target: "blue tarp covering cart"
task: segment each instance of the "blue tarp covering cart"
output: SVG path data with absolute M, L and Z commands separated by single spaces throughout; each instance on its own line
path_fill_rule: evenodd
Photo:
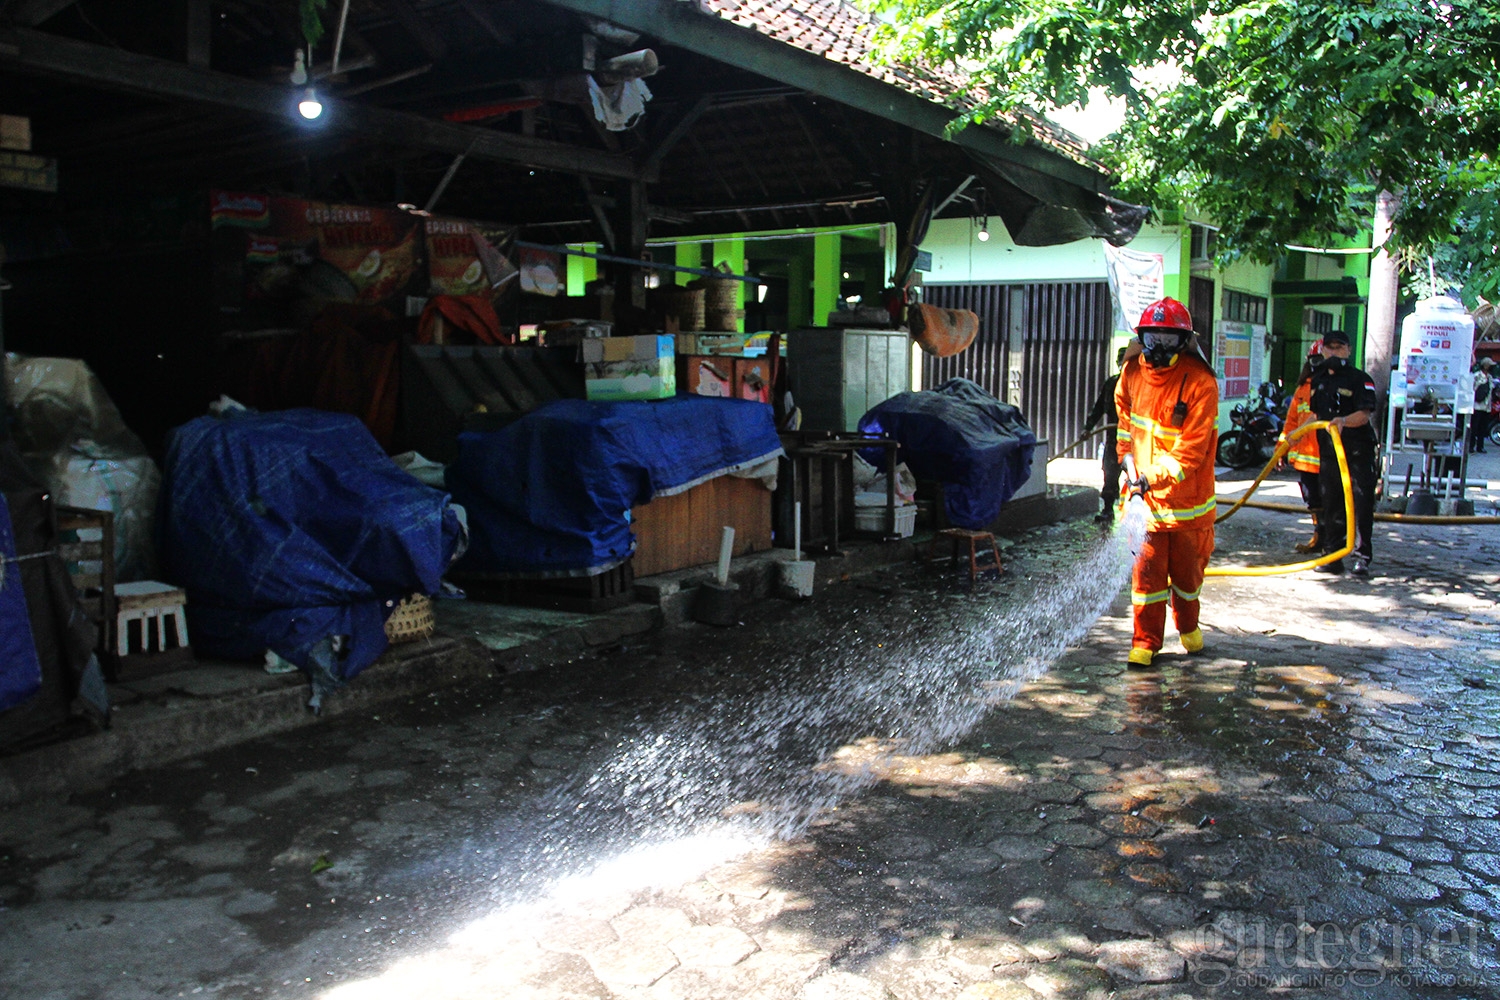
M 0 492 L 0 712 L 21 704 L 39 692 L 42 682 L 42 671 L 33 636 L 8 503 Z
M 943 482 L 944 508 L 951 524 L 980 531 L 995 521 L 1003 504 L 1028 480 L 1037 438 L 1018 408 L 999 401 L 971 380 L 954 378 L 929 391 L 901 393 L 872 408 L 859 422 L 859 431 L 872 435 L 887 434 L 901 444 L 900 456 L 917 479 Z M 882 453 L 876 452 L 866 460 L 878 461 Z
M 447 487 L 468 513 L 471 543 L 456 571 L 503 577 L 576 576 L 604 573 L 629 557 L 635 547 L 629 521 L 630 509 L 656 497 L 674 495 L 723 474 L 743 474 L 773 464 L 783 454 L 769 405 L 762 403 L 685 395 L 650 403 L 556 400 L 497 432 L 461 434 L 458 459 L 447 470 Z
M 460 519 L 445 494 L 422 484 L 394 464 L 359 420 L 347 415 L 303 409 L 266 413 L 239 410 L 195 419 L 175 431 L 169 444 L 160 518 L 163 562 L 169 579 L 186 588 L 194 644 L 205 653 L 232 658 L 259 658 L 268 648 L 312 675 L 316 697 L 367 667 L 387 646 L 384 623 L 397 601 L 412 593 L 435 594 L 461 539 Z

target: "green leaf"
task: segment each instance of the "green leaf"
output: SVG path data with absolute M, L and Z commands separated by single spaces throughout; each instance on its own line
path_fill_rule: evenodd
M 314 862 L 311 867 L 311 874 L 316 875 L 333 867 L 333 863 L 328 858 L 326 854 L 321 854 Z
M 1470 294 L 1500 286 L 1500 183 L 1494 162 L 1500 143 L 1500 6 L 1488 0 L 1185 0 L 865 0 L 865 6 L 883 14 L 904 56 L 947 66 L 957 60 L 979 102 L 954 128 L 973 127 L 1040 102 L 1081 103 L 1093 87 L 1125 100 L 1126 121 L 1092 152 L 1116 171 L 1115 192 L 1168 209 L 1188 198 L 1221 225 L 1223 253 L 1273 260 L 1286 242 L 1320 244 L 1368 231 L 1376 195 L 1382 186 L 1405 193 L 1392 245 L 1425 264 L 1427 254 Z M 1164 67 L 1177 73 L 1158 83 Z
M 326 32 L 320 13 L 327 7 L 327 0 L 299 0 L 299 16 L 301 31 L 310 49 L 316 46 Z

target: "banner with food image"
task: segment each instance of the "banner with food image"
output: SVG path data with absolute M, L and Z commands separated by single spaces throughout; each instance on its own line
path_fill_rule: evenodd
M 396 316 L 405 314 L 405 296 L 425 294 L 424 248 L 420 218 L 404 211 L 306 202 L 304 216 L 307 223 L 316 233 L 318 257 L 346 276 L 355 290 L 355 301 L 364 304 L 389 304 Z
M 476 295 L 495 299 L 508 292 L 518 274 L 518 269 L 510 258 L 514 229 L 486 225 L 466 220 L 443 218 L 427 218 L 425 222 L 430 295 Z
M 520 283 L 522 291 L 552 297 L 566 293 L 566 274 L 561 254 L 534 247 L 521 247 L 519 253 Z
M 329 303 L 350 303 L 385 306 L 395 317 L 405 315 L 405 297 L 427 295 L 428 287 L 423 218 L 401 210 L 322 203 L 296 198 L 216 191 L 211 193 L 210 209 L 213 231 L 214 297 L 226 328 L 305 327 Z

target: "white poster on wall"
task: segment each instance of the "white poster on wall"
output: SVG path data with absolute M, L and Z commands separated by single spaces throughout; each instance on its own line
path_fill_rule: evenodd
M 1159 253 L 1145 253 L 1103 242 L 1109 288 L 1114 308 L 1114 329 L 1118 332 L 1133 333 L 1137 322 L 1146 307 L 1164 296 L 1164 255 Z

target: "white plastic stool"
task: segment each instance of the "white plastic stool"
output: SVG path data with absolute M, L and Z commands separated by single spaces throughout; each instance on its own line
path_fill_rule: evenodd
M 128 622 L 135 621 L 140 623 L 140 653 L 150 652 L 149 627 L 154 629 L 157 652 L 165 652 L 164 619 L 171 619 L 178 648 L 189 646 L 185 614 L 186 596 L 184 590 L 156 581 L 138 581 L 114 585 L 116 604 L 116 642 L 117 654 L 122 657 L 129 654 Z

